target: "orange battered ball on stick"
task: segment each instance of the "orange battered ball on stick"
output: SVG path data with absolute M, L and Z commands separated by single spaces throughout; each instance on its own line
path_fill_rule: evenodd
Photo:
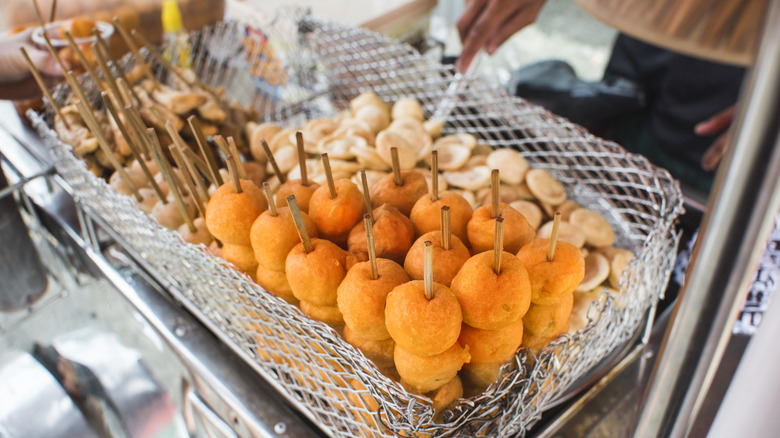
M 259 215 L 252 225 L 250 232 L 250 237 L 256 260 L 265 267 L 271 270 L 284 271 L 287 256 L 292 248 L 300 242 L 300 238 L 290 210 L 287 206 L 278 207 L 271 202 L 273 198 L 268 183 L 264 183 L 263 187 L 269 202 L 270 208 Z M 317 237 L 318 233 L 315 224 L 306 213 L 301 212 L 302 220 L 310 237 Z
M 441 208 L 441 231 L 432 231 L 424 234 L 418 238 L 409 250 L 404 261 L 404 268 L 412 279 L 421 280 L 424 276 L 424 242 L 429 241 L 433 243 L 433 258 L 437 261 L 433 266 L 433 281 L 450 286 L 453 279 L 470 256 L 469 251 L 459 238 L 450 232 L 450 209 L 446 205 Z
M 346 274 L 346 252 L 330 241 L 316 238 L 310 238 L 301 218 L 300 211 L 293 196 L 288 198 L 289 207 L 295 221 L 301 240 L 289 253 L 286 260 L 285 269 L 292 292 L 300 301 L 305 301 L 318 306 L 335 306 L 337 302 L 337 289 Z
M 438 151 L 433 151 L 431 159 L 431 193 L 420 197 L 414 205 L 410 213 L 410 218 L 414 226 L 416 235 L 420 236 L 428 232 L 439 230 L 440 226 L 437 213 L 445 206 L 450 208 L 452 234 L 458 237 L 464 244 L 468 246 L 467 225 L 473 214 L 473 209 L 470 203 L 457 193 L 449 191 L 438 192 Z
M 505 362 L 512 358 L 520 346 L 522 342 L 524 332 L 523 317 L 519 320 L 497 330 L 482 330 L 463 324 L 459 339 L 459 343 L 464 346 L 469 346 L 469 351 L 471 355 L 471 363 L 500 363 Z
M 284 270 L 280 271 L 272 270 L 265 267 L 260 263 L 258 263 L 255 279 L 256 282 L 264 289 L 283 299 L 289 303 L 294 305 L 298 305 L 299 301 L 293 294 Z
M 378 257 L 389 259 L 397 263 L 402 263 L 414 240 L 414 230 L 410 220 L 394 207 L 387 204 L 382 205 L 373 210 L 373 232 L 375 248 Z M 349 251 L 356 254 L 368 252 L 365 228 L 363 223 L 357 223 L 350 232 L 347 241 L 347 246 Z
M 388 331 L 397 344 L 407 352 L 415 355 L 426 356 L 442 353 L 453 345 L 459 337 L 462 315 L 460 303 L 449 287 L 433 282 L 431 269 L 432 261 L 432 243 L 428 243 L 426 251 L 426 273 L 424 281 L 414 280 L 398 286 L 388 294 L 385 311 L 385 320 Z
M 328 185 L 317 188 L 309 201 L 309 215 L 315 223 L 321 236 L 339 245 L 345 245 L 349 233 L 362 216 L 363 212 L 363 200 L 361 192 L 353 182 L 347 179 L 342 179 L 334 182 L 327 154 L 322 154 L 323 163 Z
M 401 171 L 398 161 L 398 153 L 396 148 L 392 148 L 393 173 L 389 174 L 372 187 L 371 192 L 372 206 L 377 207 L 383 204 L 388 204 L 394 206 L 406 216 L 410 214 L 413 207 L 418 200 L 427 193 L 428 187 L 426 179 L 421 173 L 414 170 L 406 171 Z
M 286 206 L 286 198 L 290 195 L 295 195 L 302 212 L 308 213 L 310 199 L 316 189 L 320 187 L 317 183 L 308 180 L 306 164 L 306 154 L 304 150 L 303 136 L 301 132 L 296 132 L 296 138 L 297 148 L 301 178 L 285 181 L 281 185 L 277 191 L 276 196 L 276 205 L 279 207 Z M 267 143 L 264 147 L 266 149 Z
M 206 222 L 209 230 L 214 237 L 224 243 L 247 246 L 251 246 L 250 232 L 255 219 L 267 208 L 268 204 L 263 191 L 250 181 L 237 179 L 236 172 L 231 172 L 234 177 L 232 182 L 228 182 L 219 187 L 211 197 L 206 207 Z
M 410 353 L 397 343 L 394 352 L 394 359 L 397 370 L 403 382 L 411 387 L 416 393 L 424 393 L 432 391 L 450 382 L 457 374 L 464 364 L 470 361 L 469 350 L 456 342 L 442 352 L 433 355 L 423 356 Z
M 378 257 L 373 248 L 373 235 L 370 217 L 366 214 L 364 218 L 364 233 L 368 234 L 369 261 L 358 263 L 351 267 L 338 288 L 337 302 L 346 323 L 353 333 L 362 338 L 375 341 L 389 339 L 390 335 L 385 324 L 385 305 L 389 292 L 398 286 L 409 281 L 409 277 L 401 266 L 394 261 Z
M 535 304 L 546 305 L 555 305 L 572 293 L 584 277 L 585 269 L 584 258 L 580 249 L 573 245 L 553 238 L 554 239 L 535 239 L 522 247 L 518 253 L 517 257 L 526 268 L 530 279 L 532 295 L 531 299 Z M 556 213 L 557 218 L 561 217 Z
M 480 207 L 475 210 L 471 219 L 467 225 L 468 240 L 471 245 L 473 255 L 493 248 L 493 244 L 495 220 L 498 216 L 504 217 L 504 240 L 503 245 L 506 250 L 514 254 L 525 244 L 534 238 L 536 233 L 523 215 L 507 204 L 500 201 L 499 193 L 500 187 L 498 170 L 494 169 L 491 175 L 492 179 L 491 187 L 492 191 L 491 204 Z
M 452 289 L 462 306 L 464 323 L 472 327 L 487 330 L 497 330 L 519 320 L 527 311 L 531 301 L 531 287 L 527 271 L 520 261 L 512 254 L 501 250 L 503 218 L 497 218 L 496 224 L 494 251 L 486 251 L 471 257 L 464 265 L 452 281 Z

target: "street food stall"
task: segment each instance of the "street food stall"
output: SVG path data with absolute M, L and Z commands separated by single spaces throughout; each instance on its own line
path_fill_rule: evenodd
M 108 21 L 129 53 L 115 57 L 98 31 L 89 47 L 95 61 L 47 91 L 45 107 L 25 113 L 31 128 L 15 117 L 11 103 L 2 106 L 0 150 L 9 185 L 0 194 L 16 206 L 29 232 L 34 261 L 15 260 L 41 271 L 42 286 L 17 298 L 0 316 L 0 436 L 198 436 L 626 436 L 637 430 L 689 427 L 693 410 L 665 399 L 672 376 L 688 376 L 670 357 L 694 339 L 674 328 L 709 324 L 713 338 L 730 330 L 729 317 L 767 238 L 776 202 L 769 202 L 773 178 L 737 181 L 734 161 L 723 171 L 704 224 L 726 230 L 746 223 L 725 213 L 726 180 L 755 194 L 756 205 L 742 203 L 752 225 L 743 229 L 738 266 L 743 277 L 731 280 L 717 319 L 695 306 L 707 290 L 725 289 L 700 263 L 725 269 L 727 245 L 705 227 L 699 245 L 712 251 L 691 262 L 690 277 L 679 297 L 665 296 L 682 238 L 677 226 L 686 202 L 678 184 L 667 171 L 572 123 L 475 77 L 460 74 L 398 39 L 424 33 L 420 18 L 433 4 L 405 6 L 382 20 L 358 19 L 360 27 L 289 6 L 258 11 L 252 2 L 235 2 L 231 13 L 180 38 L 161 38 L 162 45 L 118 19 Z M 745 346 L 723 336 L 707 340 L 701 357 L 725 359 L 702 369 L 684 389 L 689 396 L 713 394 L 712 373 L 731 373 Z M 747 160 L 760 160 L 759 147 L 777 139 L 766 129 L 735 139 Z M 64 406 L 58 426 L 34 419 L 43 406 Z M 22 379 L 36 379 L 39 390 L 25 399 L 9 384 Z M 720 400 L 696 403 L 696 412 L 716 412 Z M 768 73 L 756 67 L 752 87 L 757 91 Z M 743 115 L 742 129 L 761 120 Z M 64 42 L 82 60 L 77 42 Z M 9 279 L 27 270 L 7 270 Z

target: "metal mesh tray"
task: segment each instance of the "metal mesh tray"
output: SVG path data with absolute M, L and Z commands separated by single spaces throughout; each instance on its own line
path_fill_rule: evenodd
M 370 89 L 389 102 L 403 96 L 419 99 L 429 117 L 444 120 L 444 134 L 469 132 L 491 147 L 510 147 L 520 150 L 532 165 L 550 170 L 565 184 L 571 198 L 605 215 L 617 232 L 617 245 L 632 250 L 637 256 L 622 275 L 620 295 L 605 294 L 600 305 L 590 307 L 590 324 L 573 335 L 562 336 L 536 357 L 520 351 L 484 393 L 458 402 L 456 406 L 435 418 L 428 399 L 410 393 L 381 373 L 361 352 L 344 341 L 333 329 L 306 316 L 297 308 L 271 295 L 222 260 L 209 256 L 204 247 L 191 246 L 138 209 L 131 198 L 115 193 L 103 180 L 94 176 L 52 129 L 52 114 L 29 114 L 54 156 L 58 173 L 71 187 L 81 209 L 121 236 L 122 243 L 179 301 L 328 435 L 345 437 L 432 434 L 439 436 L 523 436 L 540 417 L 541 412 L 614 350 L 637 335 L 668 281 L 679 241 L 672 224 L 683 209 L 679 186 L 665 171 L 611 143 L 595 137 L 579 127 L 477 80 L 466 79 L 406 46 L 367 31 L 320 20 L 296 12 L 279 13 L 263 29 L 285 70 L 285 83 L 276 86 L 257 79 L 248 72 L 264 59 L 241 48 L 249 28 L 234 22 L 221 23 L 192 36 L 196 54 L 195 68 L 201 80 L 212 85 L 225 85 L 228 95 L 257 107 L 266 118 L 288 126 L 318 116 L 331 116 L 347 106 L 350 98 Z M 66 90 L 58 89 L 55 99 L 65 99 Z M 125 68 L 132 66 L 133 59 L 124 58 Z M 91 86 L 87 78 L 81 78 L 87 89 Z

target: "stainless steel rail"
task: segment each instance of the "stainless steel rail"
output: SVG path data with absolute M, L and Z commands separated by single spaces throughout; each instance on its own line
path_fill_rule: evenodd
M 688 270 L 686 282 L 680 294 L 645 396 L 634 433 L 636 437 L 686 436 L 696 418 L 730 336 L 731 323 L 735 318 L 755 265 L 771 229 L 772 221 L 780 206 L 780 191 L 776 190 L 780 179 L 780 135 L 778 122 L 780 111 L 780 2 L 772 1 L 767 15 L 757 60 L 742 90 L 742 107 L 737 118 L 727 156 L 718 173 L 708 212 L 704 218 L 700 235 Z

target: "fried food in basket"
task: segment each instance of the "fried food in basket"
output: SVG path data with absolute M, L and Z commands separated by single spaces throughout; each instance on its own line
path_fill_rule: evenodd
M 534 238 L 535 232 L 525 217 L 516 210 L 502 201 L 499 205 L 499 215 L 504 218 L 504 247 L 505 251 L 515 254 L 520 248 Z M 493 249 L 494 244 L 495 222 L 491 205 L 484 205 L 474 210 L 471 220 L 467 223 L 467 232 L 472 254 L 476 254 Z
M 312 249 L 308 254 L 303 243 L 299 243 L 291 250 L 286 259 L 285 268 L 287 279 L 294 295 L 301 301 L 307 301 L 312 304 L 320 306 L 335 306 L 337 302 L 337 289 L 346 274 L 346 252 L 330 241 L 319 238 L 311 238 Z
M 318 321 L 320 321 L 339 331 L 344 329 L 345 322 L 342 314 L 337 305 L 329 305 L 323 306 L 314 304 L 307 301 L 300 301 L 300 308 L 303 313 Z
M 568 331 L 569 325 L 569 317 L 572 311 L 574 300 L 573 294 L 569 294 L 556 304 L 550 305 L 541 305 L 532 303 L 527 313 L 523 318 L 523 323 L 524 329 L 528 336 L 540 338 L 554 338 Z
M 373 210 L 373 233 L 376 257 L 388 259 L 400 264 L 404 262 L 404 258 L 414 242 L 414 232 L 412 222 L 396 208 L 386 203 Z M 356 254 L 368 254 L 368 246 L 364 223 L 357 223 L 348 234 L 347 245 L 349 251 Z
M 277 271 L 284 271 L 287 257 L 293 247 L 300 243 L 298 232 L 290 211 L 291 210 L 286 206 L 276 208 L 276 215 L 270 210 L 263 211 L 255 220 L 250 230 L 250 240 L 257 262 L 263 265 L 266 269 Z M 318 231 L 314 222 L 306 213 L 301 212 L 304 223 L 310 237 L 317 237 Z
M 545 305 L 555 305 L 572 293 L 582 280 L 584 276 L 585 268 L 584 258 L 579 248 L 566 242 L 558 240 L 555 244 L 554 257 L 552 261 L 548 260 L 550 244 L 550 239 L 535 239 L 522 247 L 518 253 L 517 257 L 527 270 L 530 280 L 532 296 L 531 301 L 536 304 Z
M 351 330 L 350 326 L 348 323 L 344 328 L 343 333 L 344 339 L 350 344 L 362 351 L 366 357 L 374 362 L 378 368 L 382 369 L 395 366 L 393 356 L 394 358 L 395 341 L 391 338 L 379 340 L 370 340 L 360 336 Z
M 425 195 L 420 197 L 414 205 L 410 213 L 410 218 L 414 226 L 415 230 L 417 236 L 440 229 L 440 225 L 439 212 L 444 205 L 449 206 L 451 217 L 451 231 L 464 245 L 468 245 L 467 225 L 473 214 L 473 209 L 463 196 L 453 191 L 443 191 L 438 193 L 438 199 L 434 202 L 432 196 Z
M 450 348 L 456 342 L 460 332 L 462 317 L 461 306 L 455 294 L 447 287 L 437 283 L 433 283 L 432 298 L 428 299 L 425 293 L 423 281 L 414 280 L 395 287 L 387 296 L 385 312 L 385 319 L 387 330 L 398 346 L 410 354 L 424 356 L 440 354 Z
M 356 336 L 371 341 L 379 341 L 390 339 L 390 335 L 385 324 L 385 305 L 388 294 L 396 287 L 409 281 L 409 277 L 402 267 L 392 260 L 377 257 L 376 261 L 378 278 L 374 280 L 372 276 L 370 262 L 357 263 L 349 269 L 337 290 L 337 302 L 347 326 Z
M 451 347 L 437 354 L 424 356 L 414 354 L 407 351 L 397 343 L 394 352 L 394 359 L 397 370 L 402 380 L 402 384 L 408 385 L 414 392 L 422 394 L 438 389 L 452 380 L 463 366 L 470 361 L 469 347 L 463 347 L 456 342 Z
M 232 183 L 228 183 L 221 185 L 212 196 L 206 207 L 206 222 L 209 230 L 214 237 L 226 244 L 241 245 L 251 247 L 251 227 L 256 219 L 268 206 L 266 198 L 262 190 L 250 181 L 240 179 L 241 192 L 237 194 L 236 189 Z
M 299 305 L 299 301 L 293 294 L 285 272 L 285 270 L 277 271 L 266 268 L 262 263 L 258 263 L 255 280 L 261 287 L 286 301 L 291 304 L 295 305 Z
M 524 317 L 516 321 L 496 330 L 487 330 L 477 329 L 465 324 L 462 325 L 459 341 L 462 346 L 469 346 L 469 350 L 472 363 L 487 363 L 491 362 L 504 363 L 514 356 L 521 344 L 524 332 L 524 328 L 523 323 Z
M 428 192 L 428 185 L 424 176 L 419 172 L 415 170 L 401 171 L 401 184 L 396 184 L 395 178 L 393 174 L 389 174 L 371 188 L 371 195 L 372 205 L 376 207 L 386 204 L 396 207 L 404 215 L 409 216 L 416 202 Z
M 463 265 L 470 257 L 470 253 L 466 247 L 457 236 L 451 236 L 450 249 L 445 249 L 442 244 L 442 231 L 431 231 L 420 236 L 414 243 L 406 254 L 404 262 L 404 268 L 411 278 L 415 280 L 422 280 L 424 276 L 424 242 L 428 241 L 432 242 L 434 264 L 433 265 L 433 281 L 450 287 L 453 279 L 460 270 Z
M 363 209 L 363 196 L 354 183 L 346 179 L 341 179 L 334 182 L 336 196 L 332 198 L 327 184 L 315 190 L 310 199 L 309 206 L 309 215 L 317 227 L 322 238 L 330 240 L 340 245 L 345 245 L 349 233 L 362 217 Z
M 531 301 L 532 291 L 529 274 L 521 261 L 512 254 L 504 251 L 501 258 L 501 267 L 498 275 L 494 269 L 494 251 L 485 251 L 472 257 L 465 263 L 452 282 L 452 290 L 460 302 L 463 312 L 463 322 L 471 327 L 487 330 L 497 330 L 519 320 L 527 311 Z
M 196 230 L 194 234 L 185 223 L 177 229 L 184 241 L 196 245 L 200 245 L 200 244 L 208 246 L 213 240 L 213 238 L 209 232 L 204 219 L 205 218 L 200 217 L 193 219 L 193 224 Z
M 225 243 L 223 244 L 221 257 L 234 265 L 242 272 L 250 276 L 254 281 L 258 265 L 257 261 L 255 260 L 253 248 L 249 245 L 241 245 Z

